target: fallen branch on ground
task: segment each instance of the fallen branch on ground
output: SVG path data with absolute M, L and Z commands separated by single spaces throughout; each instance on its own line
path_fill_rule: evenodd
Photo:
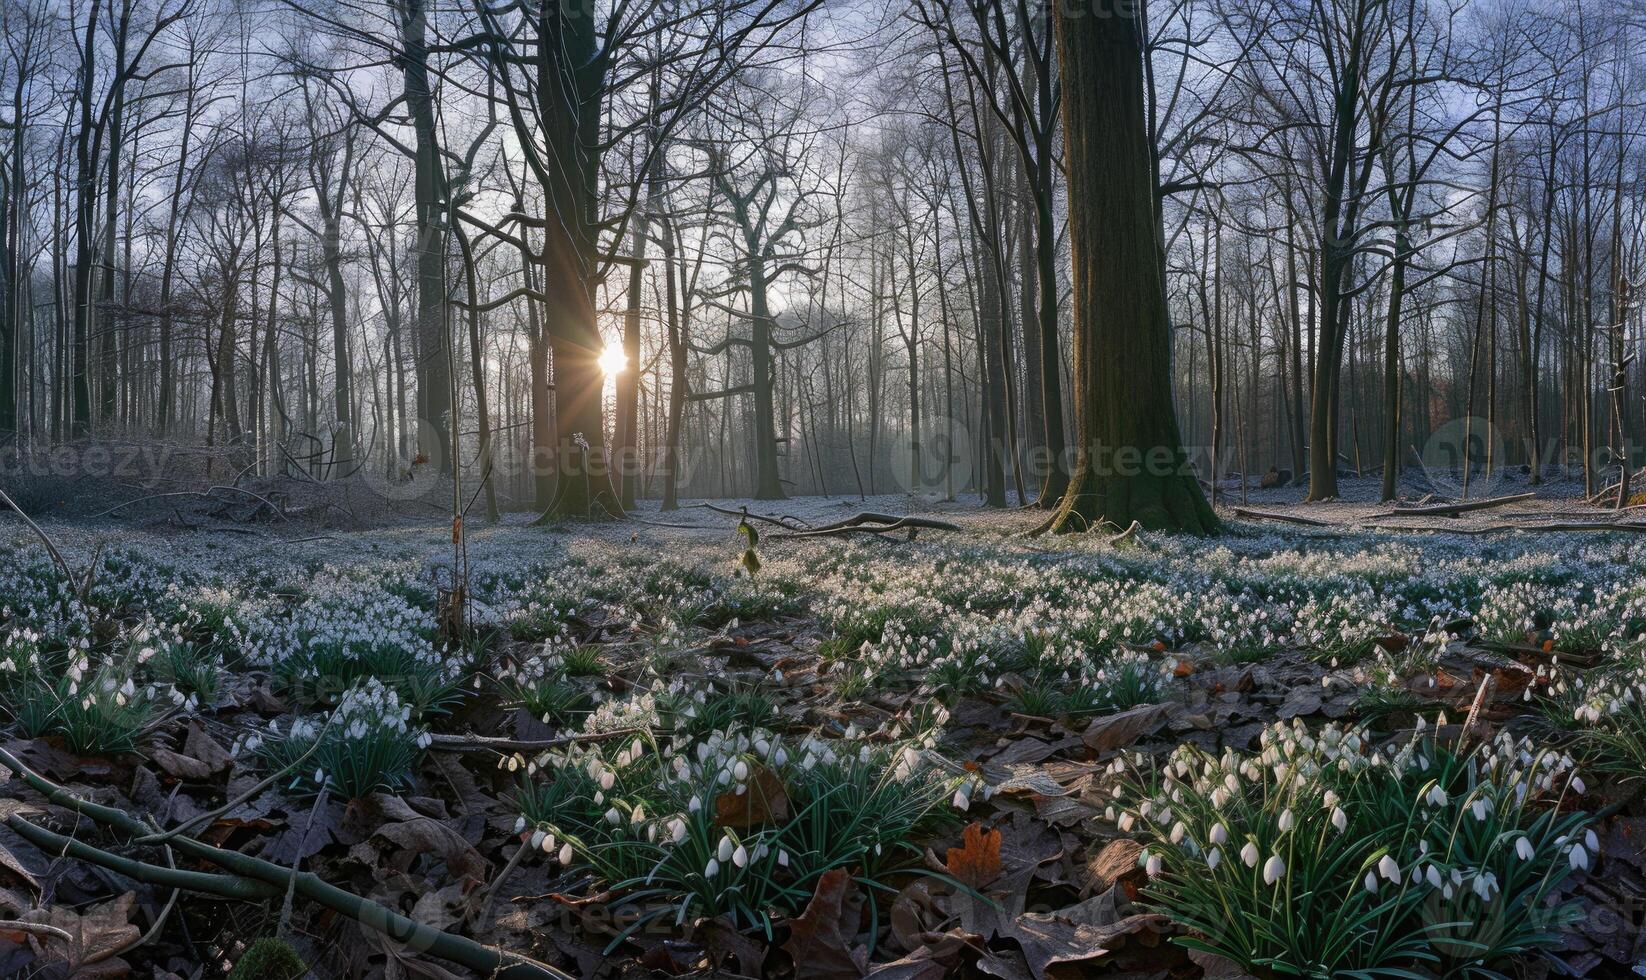
M 1295 515 L 1256 510 L 1244 507 L 1234 507 L 1233 512 L 1238 516 L 1259 519 L 1271 520 L 1308 526 L 1323 527 L 1332 527 L 1337 526 L 1330 522 Z
M 1372 530 L 1408 533 L 1434 533 L 1473 536 L 1512 532 L 1546 533 L 1561 532 L 1646 532 L 1646 523 L 1606 522 L 1564 522 L 1541 524 L 1496 524 L 1483 527 L 1461 528 L 1426 526 L 1370 524 L 1363 525 Z
M 778 539 L 793 539 L 815 537 L 842 536 L 854 533 L 879 534 L 904 529 L 923 528 L 959 532 L 965 530 L 960 525 L 931 518 L 891 515 L 872 512 L 863 512 L 850 518 L 831 524 L 774 536 Z
M 471 734 L 448 734 L 434 733 L 430 735 L 432 749 L 457 752 L 490 750 L 504 752 L 538 751 L 567 745 L 599 742 L 637 734 L 641 729 L 627 728 L 604 732 L 572 734 L 548 739 L 526 740 Z
M 1536 498 L 1536 492 L 1526 492 L 1479 500 L 1405 507 L 1395 506 L 1390 513 L 1401 516 L 1456 516 L 1461 513 L 1481 510 Z
M 689 506 L 702 508 L 728 516 L 743 518 L 754 522 L 773 525 L 789 531 L 798 531 L 811 529 L 812 525 L 800 518 L 789 515 L 768 516 L 720 507 L 710 503 L 705 502 Z
M 22 920 L 0 919 L 0 931 L 20 932 L 54 937 L 67 941 L 73 941 L 75 937 L 64 929 L 44 923 L 33 922 Z
M 54 562 L 69 580 L 73 581 L 75 577 L 67 562 L 50 538 L 22 509 L 6 492 L 0 489 L 0 500 L 19 516 L 41 541 Z
M 107 516 L 135 504 L 153 500 L 181 497 L 197 497 L 209 499 L 217 491 L 227 491 L 243 494 L 254 499 L 271 510 L 284 521 L 289 519 L 283 510 L 265 497 L 247 489 L 229 485 L 210 486 L 206 491 L 174 491 L 148 495 L 123 502 L 91 516 L 88 520 L 93 520 Z
M 149 875 L 156 882 L 197 891 L 196 885 L 254 894 L 262 898 L 290 887 L 305 898 L 435 958 L 457 964 L 497 980 L 572 980 L 572 976 L 558 968 L 417 922 L 385 906 L 336 887 L 310 872 L 296 872 L 240 852 L 215 847 L 182 835 L 170 841 L 179 851 L 222 868 L 229 874 L 183 879 L 177 875 L 203 875 L 155 865 L 114 854 L 55 835 L 66 844 L 63 852 L 112 869 L 105 861 L 129 862 L 127 876 Z M 134 837 L 144 837 L 153 829 L 123 810 L 82 799 L 30 769 L 6 749 L 0 749 L 0 763 L 53 803 Z M 13 813 L 6 820 L 19 834 L 50 834 Z

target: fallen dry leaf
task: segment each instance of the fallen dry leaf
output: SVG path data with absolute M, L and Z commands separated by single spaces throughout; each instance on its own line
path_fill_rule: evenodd
M 1141 706 L 1094 720 L 1082 736 L 1083 743 L 1094 752 L 1100 753 L 1126 747 L 1157 730 L 1165 723 L 1170 707 L 1166 703 Z
M 153 747 L 149 753 L 153 761 L 167 774 L 179 779 L 202 781 L 208 779 L 213 774 L 213 770 L 207 762 L 160 747 Z
M 897 960 L 876 965 L 866 975 L 865 980 L 942 980 L 961 968 L 965 963 L 977 960 L 985 951 L 981 937 L 958 930 L 952 930 L 948 933 L 929 937 L 930 941 Z
M 1152 913 L 1117 916 L 1119 907 L 1129 904 L 1111 891 L 1054 913 L 1029 913 L 1018 917 L 1005 934 L 1019 943 L 1031 972 L 1037 980 L 1080 980 L 1093 974 L 1091 961 L 1103 958 L 1138 935 L 1151 936 L 1164 931 L 1171 923 L 1166 916 Z
M 785 820 L 789 817 L 789 804 L 781 778 L 764 765 L 754 764 L 741 792 L 730 791 L 720 794 L 715 801 L 716 822 L 719 826 L 742 830 Z
M 207 765 L 213 774 L 227 770 L 233 763 L 233 758 L 225 748 L 204 730 L 198 722 L 191 722 L 186 733 L 182 748 L 183 753 Z
M 483 883 L 489 876 L 490 864 L 450 824 L 429 817 L 417 816 L 411 819 L 383 825 L 377 831 L 377 835 L 386 838 L 405 850 L 418 854 L 426 854 L 442 861 L 453 874 L 471 884 Z
M 845 869 L 837 868 L 826 872 L 820 877 L 814 894 L 803 913 L 789 923 L 790 935 L 783 947 L 793 958 L 796 980 L 856 980 L 864 975 L 869 955 L 868 948 L 853 945 L 860 914 L 860 904 L 853 888 L 850 874 Z
M 140 930 L 130 922 L 135 903 L 135 892 L 126 892 L 114 899 L 92 907 L 83 914 L 59 907 L 32 911 L 25 917 L 30 921 L 45 923 L 68 932 L 72 938 L 66 941 L 54 936 L 30 936 L 29 940 L 43 961 L 62 963 L 65 975 L 80 980 L 124 976 L 130 972 L 130 965 L 116 954 L 140 937 Z
M 701 944 L 710 957 L 712 966 L 731 965 L 744 976 L 760 976 L 763 972 L 762 966 L 765 958 L 765 946 L 742 933 L 725 917 L 697 919 L 690 927 L 687 937 Z
M 1000 876 L 1003 869 L 1001 854 L 1002 833 L 998 830 L 985 830 L 980 823 L 974 821 L 963 830 L 962 847 L 948 849 L 946 865 L 951 876 L 963 884 L 975 889 L 980 889 Z

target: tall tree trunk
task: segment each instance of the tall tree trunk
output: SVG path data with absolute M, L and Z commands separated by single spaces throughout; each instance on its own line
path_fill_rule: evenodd
M 598 327 L 594 298 L 599 272 L 596 206 L 599 169 L 601 111 L 606 64 L 596 33 L 595 12 L 591 4 L 543 4 L 538 13 L 538 43 L 542 51 L 537 74 L 539 129 L 554 158 L 538 174 L 548 205 L 541 258 L 546 333 L 552 358 L 555 442 L 551 451 L 556 477 L 555 497 L 543 518 L 588 517 L 597 504 L 610 515 L 622 513 L 607 466 L 602 397 L 605 377 L 599 361 L 604 345 Z
M 1081 531 L 1103 520 L 1124 528 L 1134 520 L 1146 527 L 1209 533 L 1219 525 L 1189 467 L 1175 415 L 1171 379 L 1171 331 L 1167 307 L 1163 256 L 1158 238 L 1143 79 L 1143 42 L 1137 20 L 1096 8 L 1096 0 L 1082 0 L 1077 10 L 1072 3 L 1054 4 L 1062 85 L 1073 281 L 1075 403 L 1080 441 L 1070 484 L 1051 522 L 1054 530 Z
M 416 213 L 417 336 L 414 371 L 417 382 L 417 430 L 419 454 L 430 460 L 438 460 L 437 469 L 442 474 L 451 473 L 457 462 L 448 458 L 451 406 L 446 270 L 446 187 L 428 68 L 426 0 L 399 0 L 404 92 L 415 135 L 415 164 L 414 193 Z
M 74 437 L 86 437 L 91 431 L 90 347 L 92 326 L 92 285 L 95 226 L 95 190 L 98 165 L 98 149 L 93 132 L 91 103 L 94 96 L 96 33 L 102 0 L 91 0 L 82 47 L 78 95 L 78 130 L 76 138 L 75 246 L 73 289 L 72 430 Z

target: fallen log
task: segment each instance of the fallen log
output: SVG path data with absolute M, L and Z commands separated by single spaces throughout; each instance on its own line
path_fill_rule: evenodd
M 1487 509 L 1511 503 L 1533 499 L 1538 495 L 1533 491 L 1473 501 L 1463 501 L 1450 503 L 1408 507 L 1395 506 L 1390 513 L 1401 516 L 1456 516 L 1462 513 Z
M 1364 525 L 1367 529 L 1387 532 L 1408 533 L 1428 533 L 1475 536 L 1514 532 L 1541 533 L 1568 532 L 1646 532 L 1646 523 L 1608 522 L 1558 522 L 1542 524 L 1497 524 L 1481 527 L 1449 527 L 1371 524 Z
M 1330 522 L 1289 514 L 1255 510 L 1250 508 L 1242 507 L 1234 507 L 1233 512 L 1238 516 L 1256 519 L 1276 521 L 1316 527 L 1335 527 L 1339 526 Z

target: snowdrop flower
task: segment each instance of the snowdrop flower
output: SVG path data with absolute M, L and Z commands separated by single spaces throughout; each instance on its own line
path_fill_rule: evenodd
M 1347 827 L 1348 821 L 1346 814 L 1340 807 L 1334 807 L 1331 816 L 1331 822 L 1335 829 L 1340 832 L 1344 831 Z
M 1363 886 L 1368 893 L 1375 894 L 1378 890 L 1378 884 L 1376 875 L 1372 872 L 1368 871 L 1363 880 Z
M 1291 809 L 1287 808 L 1282 811 L 1277 822 L 1279 830 L 1283 833 L 1290 832 L 1295 825 L 1295 818 Z
M 719 860 L 723 862 L 731 859 L 735 846 L 729 836 L 723 836 L 718 846 L 717 853 Z
M 1146 873 L 1151 877 L 1156 877 L 1163 871 L 1163 860 L 1159 855 L 1151 854 L 1147 856 L 1145 867 Z
M 1260 857 L 1260 854 L 1254 842 L 1248 842 L 1241 850 L 1240 855 L 1244 863 L 1249 867 L 1256 868 Z
M 1228 839 L 1228 833 L 1223 823 L 1219 822 L 1214 824 L 1209 833 L 1209 840 L 1213 843 L 1219 845 L 1225 844 Z
M 744 845 L 739 844 L 734 851 L 732 855 L 732 861 L 738 868 L 742 868 L 746 866 L 749 859 L 749 853 Z
M 1573 846 L 1569 854 L 1569 861 L 1570 867 L 1574 870 L 1587 870 L 1589 863 L 1588 853 L 1581 844 Z
M 1272 855 L 1265 864 L 1263 870 L 1263 877 L 1265 884 L 1272 885 L 1285 875 L 1286 867 L 1279 855 Z
M 1398 883 L 1400 876 L 1400 866 L 1390 855 L 1386 854 L 1380 860 L 1377 867 L 1378 873 L 1389 881 Z
M 1528 837 L 1522 835 L 1517 838 L 1515 845 L 1515 850 L 1518 857 L 1523 861 L 1529 861 L 1533 859 L 1535 852 L 1534 848 Z
M 569 865 L 573 857 L 572 845 L 568 842 L 561 846 L 558 856 L 559 862 L 563 865 Z
M 712 879 L 718 874 L 721 866 L 717 858 L 711 857 L 705 867 L 703 874 L 706 879 Z
M 1208 870 L 1215 870 L 1222 860 L 1222 851 L 1218 848 L 1214 847 L 1206 856 L 1206 861 Z
M 968 810 L 970 801 L 964 786 L 963 786 L 955 791 L 952 802 L 954 807 L 962 811 Z

